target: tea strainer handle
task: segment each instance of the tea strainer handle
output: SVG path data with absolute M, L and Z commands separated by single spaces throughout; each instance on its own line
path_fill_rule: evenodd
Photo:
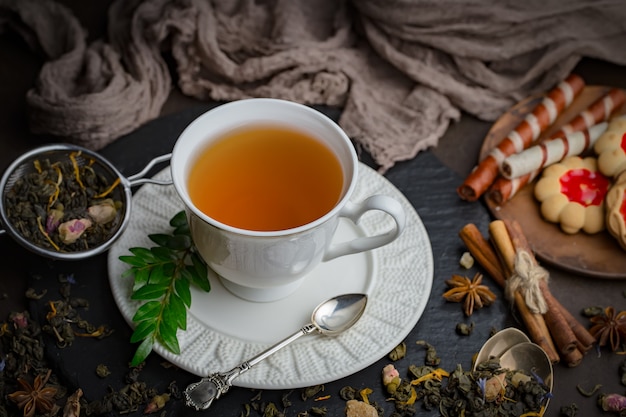
M 160 156 L 153 159 L 145 166 L 143 170 L 127 178 L 131 186 L 141 185 L 147 183 L 159 185 L 170 185 L 173 183 L 171 179 L 161 180 L 156 180 L 152 178 L 145 177 L 150 170 L 157 164 L 171 160 L 172 153 L 168 153 Z

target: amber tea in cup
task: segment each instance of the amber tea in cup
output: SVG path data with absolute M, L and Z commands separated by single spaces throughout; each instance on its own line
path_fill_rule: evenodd
M 199 254 L 219 277 L 222 284 L 232 293 L 247 300 L 266 302 L 286 297 L 298 288 L 309 272 L 319 264 L 340 257 L 374 249 L 392 242 L 403 231 L 406 215 L 399 201 L 384 195 L 372 195 L 360 201 L 352 201 L 358 178 L 359 163 L 351 140 L 336 123 L 315 109 L 289 101 L 272 99 L 247 99 L 221 105 L 201 115 L 182 132 L 173 149 L 171 163 L 172 181 L 187 211 L 192 238 Z M 392 228 L 345 241 L 332 241 L 340 221 L 356 222 L 367 212 L 373 215 L 388 216 L 394 220 Z
M 199 153 L 190 171 L 188 181 L 189 195 L 195 206 L 208 216 L 220 222 L 237 228 L 256 231 L 275 231 L 295 228 L 314 221 L 330 211 L 340 200 L 344 182 L 342 170 L 339 160 L 329 147 L 307 133 L 280 126 L 261 125 L 237 129 L 216 140 Z

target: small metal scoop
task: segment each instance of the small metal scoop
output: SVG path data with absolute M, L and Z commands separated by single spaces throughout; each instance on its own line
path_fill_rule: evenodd
M 547 354 L 539 345 L 532 343 L 525 333 L 515 328 L 511 327 L 499 331 L 487 340 L 479 352 L 474 363 L 474 370 L 481 363 L 491 358 L 497 358 L 501 368 L 512 370 L 522 371 L 528 374 L 533 374 L 542 380 L 544 385 L 552 392 L 553 386 L 553 369 L 552 364 Z M 545 404 L 546 409 L 549 403 L 549 398 Z
M 305 325 L 297 332 L 254 357 L 246 361 L 227 372 L 221 372 L 212 374 L 195 383 L 189 385 L 184 392 L 187 405 L 197 410 L 204 410 L 209 408 L 212 402 L 228 392 L 232 385 L 232 381 L 255 365 L 302 336 L 317 330 L 320 334 L 328 336 L 336 336 L 353 326 L 363 314 L 367 301 L 367 294 L 352 293 L 334 297 L 318 305 L 313 311 L 310 324 Z
M 477 365 L 487 360 L 492 357 L 501 357 L 503 353 L 519 343 L 530 342 L 530 340 L 526 334 L 517 328 L 510 327 L 501 330 L 496 333 L 486 341 L 480 350 L 475 360 L 474 369 L 475 369 Z
M 0 228 L 0 234 L 7 233 L 16 241 L 28 250 L 51 259 L 66 260 L 78 260 L 93 256 L 103 252 L 108 249 L 124 230 L 130 218 L 131 200 L 132 196 L 131 187 L 146 183 L 162 185 L 169 185 L 172 181 L 161 181 L 144 177 L 158 163 L 169 161 L 171 154 L 166 154 L 153 159 L 141 172 L 127 178 L 122 175 L 113 164 L 99 154 L 80 146 L 65 144 L 53 144 L 36 148 L 22 155 L 7 168 L 0 181 L 0 222 L 4 230 Z M 104 241 L 97 245 L 84 250 L 68 252 L 57 251 L 53 248 L 48 248 L 37 245 L 22 235 L 18 229 L 12 223 L 7 213 L 7 194 L 18 180 L 27 174 L 35 171 L 34 162 L 48 159 L 51 163 L 69 160 L 70 153 L 76 155 L 76 165 L 81 166 L 89 164 L 96 174 L 103 176 L 111 185 L 119 177 L 120 183 L 111 193 L 111 197 L 122 202 L 122 209 L 118 215 L 117 224 Z
M 523 342 L 513 346 L 501 355 L 500 360 L 500 367 L 508 369 L 525 371 L 534 374 L 539 377 L 548 388 L 552 392 L 553 384 L 553 370 L 551 361 L 544 350 L 537 344 L 530 342 Z

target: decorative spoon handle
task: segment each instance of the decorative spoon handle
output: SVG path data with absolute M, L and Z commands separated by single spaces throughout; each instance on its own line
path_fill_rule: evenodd
M 297 332 L 250 359 L 244 362 L 227 372 L 220 372 L 211 374 L 197 382 L 191 384 L 185 389 L 184 393 L 187 405 L 197 410 L 204 410 L 208 409 L 214 400 L 218 399 L 228 391 L 232 385 L 232 381 L 255 365 L 302 336 L 310 333 L 316 329 L 315 325 L 311 323 L 302 328 Z

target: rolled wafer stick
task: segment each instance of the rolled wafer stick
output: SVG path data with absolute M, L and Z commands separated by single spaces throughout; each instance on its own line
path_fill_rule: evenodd
M 529 174 L 560 161 L 570 156 L 577 156 L 592 148 L 596 141 L 607 128 L 608 122 L 602 122 L 584 130 L 571 133 L 567 135 L 546 141 L 530 147 L 519 153 L 508 156 L 502 163 L 500 171 L 503 177 L 510 179 L 520 177 Z
M 493 202 L 498 205 L 500 205 L 511 199 L 521 189 L 528 183 L 532 181 L 541 171 L 538 170 L 534 172 L 517 178 L 508 179 L 501 176 L 496 179 L 487 193 L 487 197 Z
M 571 74 L 548 93 L 538 105 L 476 166 L 461 185 L 457 189 L 458 195 L 463 199 L 469 201 L 476 201 L 489 187 L 497 177 L 501 163 L 507 156 L 517 153 L 530 146 L 554 121 L 561 112 L 572 103 L 575 97 L 579 95 L 585 84 L 584 80 L 575 74 Z
M 560 130 L 551 135 L 548 140 L 563 138 L 571 133 L 584 130 L 609 119 L 615 110 L 619 109 L 626 101 L 626 94 L 622 89 L 614 88 L 608 92 L 597 100 L 584 110 L 568 123 L 560 128 Z
M 623 90 L 614 88 L 594 102 L 558 131 L 553 134 L 548 140 L 561 138 L 570 133 L 587 129 L 594 125 L 608 120 L 626 101 L 626 94 Z M 510 179 L 499 177 L 493 183 L 488 191 L 488 197 L 495 203 L 499 205 L 509 200 L 516 195 L 519 190 L 529 183 L 541 173 L 541 169 L 537 169 L 536 171 Z
M 551 336 L 550 332 L 542 315 L 538 313 L 531 312 L 519 291 L 515 291 L 512 300 L 526 327 L 531 340 L 543 348 L 550 359 L 552 363 L 558 363 L 560 358 Z M 504 221 L 500 220 L 495 220 L 490 223 L 489 228 L 490 237 L 493 242 L 497 252 L 506 267 L 507 275 L 510 276 L 514 270 L 515 254 L 515 250 Z

